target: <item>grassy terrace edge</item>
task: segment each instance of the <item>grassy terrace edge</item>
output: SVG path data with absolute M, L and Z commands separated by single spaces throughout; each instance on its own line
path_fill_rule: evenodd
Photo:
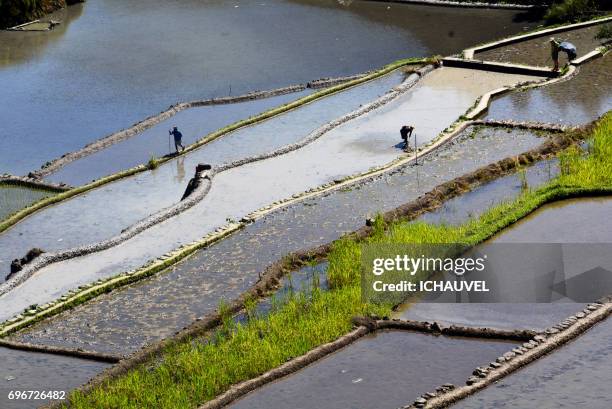
M 155 163 L 159 165 L 169 161 L 181 155 L 187 154 L 214 140 L 238 129 L 258 123 L 319 99 L 378 78 L 406 65 L 418 64 L 430 62 L 434 58 L 409 58 L 395 61 L 363 77 L 321 90 L 292 102 L 273 108 L 255 116 L 234 123 L 208 134 L 189 146 L 182 152 L 175 156 L 156 158 Z M 0 234 L 32 214 L 48 206 L 53 205 L 107 184 L 149 170 L 149 165 L 141 164 L 129 169 L 112 174 L 82 186 L 76 187 L 52 197 L 39 201 L 15 213 L 11 216 L 0 222 Z
M 156 407 L 173 408 L 196 407 L 229 389 L 231 385 L 253 378 L 323 344 L 334 340 L 350 331 L 354 325 L 350 322 L 354 316 L 367 315 L 388 316 L 393 305 L 371 305 L 362 303 L 359 282 L 361 240 L 345 238 L 334 242 L 329 258 L 328 280 L 331 287 L 329 291 L 321 291 L 314 287 L 310 295 L 296 294 L 285 303 L 277 306 L 265 317 L 256 316 L 252 302 L 245 310 L 251 319 L 245 324 L 235 324 L 226 316 L 220 329 L 214 332 L 206 343 L 200 338 L 167 344 L 158 360 L 141 364 L 121 376 L 106 381 L 87 392 L 75 391 L 69 397 L 70 408 L 128 408 Z M 464 243 L 475 245 L 487 239 L 548 203 L 571 198 L 612 195 L 612 113 L 608 112 L 597 124 L 587 131 L 591 137 L 588 155 L 574 148 L 560 154 L 561 175 L 539 189 L 527 191 L 515 200 L 493 207 L 477 219 L 458 226 L 435 225 L 419 222 L 398 221 L 385 224 L 379 216 L 370 236 L 364 241 L 381 243 L 390 242 Z

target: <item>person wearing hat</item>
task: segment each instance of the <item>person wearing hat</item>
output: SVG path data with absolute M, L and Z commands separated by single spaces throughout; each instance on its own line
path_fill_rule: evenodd
M 168 133 L 174 137 L 175 148 L 177 153 L 179 152 L 179 146 L 184 152 L 185 148 L 182 144 L 182 134 L 175 125 L 172 130 Z
M 565 52 L 568 58 L 568 61 L 571 61 L 576 58 L 577 54 L 576 47 L 572 43 L 566 42 L 560 42 L 554 38 L 550 38 L 551 50 L 551 56 L 554 64 L 553 71 L 559 71 L 559 51 Z

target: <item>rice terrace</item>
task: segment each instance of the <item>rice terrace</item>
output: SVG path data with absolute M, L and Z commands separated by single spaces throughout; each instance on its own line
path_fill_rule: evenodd
M 605 0 L 175 0 L 0 0 L 0 409 L 51 408 L 301 409 L 494 408 L 610 408 L 612 369 L 612 21 L 612 2 Z

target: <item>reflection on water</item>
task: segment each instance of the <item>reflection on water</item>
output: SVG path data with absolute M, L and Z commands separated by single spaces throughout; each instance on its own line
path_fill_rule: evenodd
M 68 30 L 69 26 L 83 14 L 83 4 L 76 4 L 76 5 L 58 10 L 58 11 L 40 19 L 46 21 L 52 20 L 62 22 L 52 30 L 41 32 L 17 32 L 0 30 L 0 70 L 7 68 L 12 65 L 24 64 L 29 62 L 34 59 L 38 59 L 44 56 L 54 45 L 63 40 L 64 36 Z M 0 79 L 2 75 L 0 71 Z
M 612 108 L 612 58 L 608 55 L 580 66 L 578 75 L 569 80 L 539 88 L 511 93 L 496 99 L 491 104 L 485 119 L 509 119 L 523 121 L 534 121 L 551 122 L 569 125 L 580 125 L 595 119 Z
M 354 2 L 347 8 L 332 0 L 243 2 L 221 0 L 168 2 L 161 0 L 96 0 L 68 11 L 75 14 L 83 10 L 81 17 L 48 33 L 1 33 L 0 52 L 4 62 L 0 74 L 0 106 L 12 108 L 0 110 L 0 123 L 4 124 L 0 137 L 0 170 L 23 175 L 51 159 L 79 148 L 91 141 L 126 127 L 179 101 L 225 96 L 231 89 L 234 96 L 258 89 L 269 89 L 326 76 L 336 76 L 366 71 L 400 58 L 457 52 L 466 46 L 519 31 L 524 24 L 511 22 L 516 13 L 511 11 L 455 9 L 362 2 Z M 19 136 L 19 144 L 14 143 L 15 134 Z

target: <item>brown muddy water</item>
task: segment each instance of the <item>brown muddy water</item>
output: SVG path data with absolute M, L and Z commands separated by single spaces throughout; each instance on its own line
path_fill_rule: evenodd
M 39 324 L 19 336 L 22 340 L 111 352 L 130 351 L 170 335 L 199 317 L 213 311 L 221 300 L 231 300 L 254 283 L 260 273 L 270 264 L 290 252 L 311 247 L 337 239 L 341 234 L 362 227 L 366 218 L 414 199 L 441 183 L 503 158 L 523 152 L 541 144 L 543 140 L 530 132 L 497 128 L 484 128 L 475 133 L 473 128 L 468 128 L 455 140 L 421 161 L 419 166 L 408 165 L 388 174 L 343 190 L 286 207 L 259 220 L 220 242 L 198 253 L 164 273 L 142 282 L 100 297 L 67 313 Z M 512 181 L 506 189 L 520 192 L 520 181 Z M 544 174 L 533 179 L 545 178 L 548 171 L 544 169 Z
M 504 62 L 537 66 L 547 66 L 552 68 L 553 64 L 551 57 L 551 49 L 549 41 L 552 36 L 561 41 L 568 41 L 572 43 L 576 46 L 578 58 L 603 45 L 603 40 L 594 39 L 601 25 L 595 26 L 552 34 L 517 43 L 504 46 L 481 52 L 475 54 L 474 58 L 480 60 Z M 567 56 L 563 53 L 559 53 L 559 61 L 561 66 L 567 62 Z
M 45 198 L 56 194 L 47 190 L 34 189 L 22 186 L 8 185 L 0 184 L 0 220 L 5 218 L 25 207 Z
M 485 389 L 452 406 L 459 409 L 508 408 L 538 409 L 547 408 L 573 408 L 610 409 L 610 386 L 612 362 L 612 319 L 608 319 L 597 325 L 575 340 L 553 353 L 508 376 Z
M 569 80 L 543 87 L 510 93 L 493 100 L 485 117 L 487 119 L 509 119 L 521 121 L 531 121 L 550 122 L 568 125 L 579 125 L 592 121 L 604 113 L 612 109 L 612 56 L 609 54 L 580 66 L 578 75 Z
M 294 374 L 257 389 L 228 407 L 233 409 L 246 408 L 293 408 L 298 409 L 317 408 L 338 409 L 354 408 L 389 409 L 409 404 L 425 392 L 431 391 L 445 383 L 462 384 L 475 367 L 486 363 L 513 347 L 513 343 L 452 338 L 407 332 L 382 331 L 363 338 L 337 352 L 314 363 Z
M 69 391 L 86 382 L 101 371 L 110 366 L 109 364 L 69 357 L 32 352 L 27 352 L 3 348 L 0 348 L 0 409 L 16 409 L 37 408 L 50 401 L 47 400 L 11 400 L 7 398 L 10 391 L 63 391 L 67 397 Z
M 593 301 L 609 292 L 609 288 L 605 282 L 606 277 L 596 277 L 595 274 L 600 267 L 612 272 L 612 257 L 609 252 L 609 245 L 612 241 L 612 227 L 609 216 L 612 212 L 612 198 L 568 200 L 545 206 L 503 231 L 480 247 L 485 248 L 490 243 L 564 243 L 560 250 L 564 268 L 555 275 L 562 274 L 562 277 L 555 277 L 555 282 L 564 281 L 566 286 L 564 292 L 571 297 L 560 297 L 551 303 L 524 303 L 452 304 L 422 303 L 406 306 L 400 309 L 398 316 L 403 318 L 436 320 L 446 323 L 477 326 L 488 326 L 500 328 L 531 328 L 540 330 L 557 323 L 566 317 L 580 310 L 584 305 L 572 302 L 571 293 L 590 291 Z M 584 283 L 577 283 L 575 278 L 581 274 L 587 274 L 583 279 Z M 532 260 L 534 269 L 541 268 L 538 260 Z M 514 285 L 517 278 L 513 277 L 508 285 Z M 522 291 L 529 291 L 530 285 Z
M 0 171 L 23 175 L 52 159 L 158 112 L 175 102 L 224 96 L 237 95 L 259 89 L 270 89 L 328 76 L 333 77 L 363 72 L 402 58 L 454 53 L 470 45 L 509 35 L 535 26 L 520 19 L 516 11 L 444 8 L 356 1 L 344 6 L 333 0 L 274 0 L 259 2 L 217 0 L 145 1 L 100 0 L 70 7 L 66 13 L 51 16 L 63 22 L 55 30 L 47 32 L 0 32 L 0 106 L 12 108 L 0 110 L 0 121 L 3 125 L 0 141 Z

